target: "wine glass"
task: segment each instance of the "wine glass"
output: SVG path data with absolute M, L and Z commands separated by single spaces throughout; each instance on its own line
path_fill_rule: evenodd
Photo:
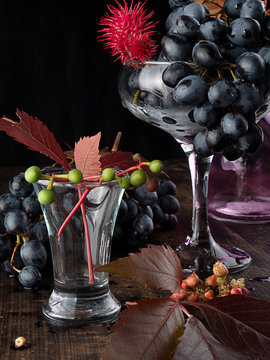
M 207 195 L 208 191 L 208 179 L 213 155 L 204 157 L 197 155 L 194 150 L 193 143 L 194 137 L 204 128 L 196 123 L 195 123 L 192 115 L 194 106 L 181 106 L 173 99 L 173 89 L 165 85 L 162 78 L 163 70 L 172 63 L 165 61 L 148 61 L 136 66 L 123 66 L 120 73 L 118 87 L 123 106 L 138 118 L 167 132 L 174 137 L 182 148 L 187 157 L 191 176 L 193 201 L 192 224 L 192 232 L 186 239 L 185 244 L 179 245 L 176 250 L 180 258 L 184 270 L 186 274 L 195 271 L 200 276 L 207 276 L 211 272 L 213 263 L 218 260 L 221 260 L 229 270 L 231 274 L 242 270 L 249 266 L 251 262 L 251 258 L 249 254 L 242 250 L 236 247 L 223 247 L 216 243 L 211 234 L 208 222 Z

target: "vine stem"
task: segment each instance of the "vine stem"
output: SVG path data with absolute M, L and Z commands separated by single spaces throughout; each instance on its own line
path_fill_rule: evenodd
M 179 305 L 182 311 L 189 317 L 191 317 L 192 316 L 184 306 L 180 303 L 179 304 Z
M 58 232 L 58 237 L 60 237 L 62 233 L 63 230 L 71 218 L 81 205 L 88 194 L 90 192 L 91 188 L 86 188 L 86 189 L 82 196 L 67 217 L 61 226 Z
M 85 232 L 86 241 L 87 251 L 88 266 L 89 276 L 89 284 L 94 283 L 93 264 L 92 262 L 91 245 L 89 234 L 89 230 L 86 218 L 85 212 L 85 208 L 83 202 L 82 202 L 80 206 L 82 214 Z M 82 196 L 82 192 L 80 188 L 78 190 L 79 197 L 81 201 Z
M 19 273 L 22 271 L 20 270 L 19 270 L 13 265 L 14 257 L 18 247 L 21 243 L 20 239 L 20 235 L 18 233 L 16 236 L 16 244 L 13 251 L 10 261 L 10 263 L 11 267 L 17 272 Z

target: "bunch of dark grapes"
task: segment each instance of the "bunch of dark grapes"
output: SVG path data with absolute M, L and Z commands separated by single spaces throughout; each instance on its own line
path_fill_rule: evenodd
M 121 202 L 117 218 L 113 236 L 113 245 L 115 249 L 119 250 L 123 249 L 136 250 L 146 245 L 150 234 L 154 231 L 155 227 L 160 227 L 164 229 L 172 229 L 177 225 L 178 220 L 176 215 L 180 208 L 179 202 L 176 196 L 176 186 L 171 180 L 167 179 L 158 180 L 152 179 L 134 190 L 127 190 Z
M 0 263 L 3 269 L 12 277 L 17 277 L 21 285 L 25 288 L 36 288 L 41 280 L 41 275 L 40 271 L 44 269 L 46 265 L 49 253 L 48 234 L 44 220 L 42 218 L 40 205 L 34 192 L 33 185 L 27 182 L 24 177 L 24 173 L 19 173 L 12 178 L 9 182 L 9 192 L 0 196 Z
M 233 161 L 245 154 L 254 154 L 261 145 L 263 140 L 263 133 L 257 122 L 267 110 L 269 100 L 270 72 L 270 17 L 266 14 L 264 2 L 260 0 L 225 0 L 223 7 L 213 1 L 200 2 L 188 0 L 169 0 L 171 11 L 166 21 L 166 34 L 161 38 L 159 60 L 171 62 L 162 73 L 162 80 L 168 90 L 173 106 L 192 107 L 188 117 L 202 128 L 193 139 L 193 143 L 196 153 L 203 158 L 221 152 L 227 159 Z M 141 94 L 140 100 L 152 104 L 158 104 L 162 108 L 162 100 L 157 93 L 153 91 L 150 103 L 144 90 Z M 215 9 L 209 10 L 208 5 L 215 5 Z

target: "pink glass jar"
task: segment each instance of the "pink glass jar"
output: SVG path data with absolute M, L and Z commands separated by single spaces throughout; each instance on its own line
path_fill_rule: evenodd
M 235 161 L 230 162 L 220 155 L 214 157 L 210 174 L 209 185 L 208 206 L 209 216 L 219 220 L 243 223 L 264 223 L 270 221 L 270 163 L 268 156 L 270 157 L 270 113 L 258 122 L 264 133 L 264 141 L 262 146 L 255 155 L 250 156 L 246 156 Z

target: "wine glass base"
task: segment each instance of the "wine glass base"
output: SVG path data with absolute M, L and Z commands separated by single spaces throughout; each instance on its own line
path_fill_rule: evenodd
M 209 276 L 213 274 L 213 266 L 216 261 L 220 260 L 228 269 L 230 274 L 236 273 L 241 271 L 249 267 L 251 263 L 251 256 L 246 252 L 236 247 L 230 246 L 222 247 L 213 240 L 212 240 L 209 248 L 208 249 L 204 246 L 197 245 L 191 244 L 186 244 L 177 248 L 176 251 L 180 259 L 182 265 L 184 278 L 189 275 L 194 271 L 202 280 Z
M 269 198 L 260 198 L 247 201 L 230 201 L 225 198 L 225 200 L 218 200 L 210 202 L 208 207 L 209 211 L 209 216 L 217 220 L 227 221 L 235 223 L 256 224 L 260 224 L 269 222 L 270 218 L 270 211 Z

